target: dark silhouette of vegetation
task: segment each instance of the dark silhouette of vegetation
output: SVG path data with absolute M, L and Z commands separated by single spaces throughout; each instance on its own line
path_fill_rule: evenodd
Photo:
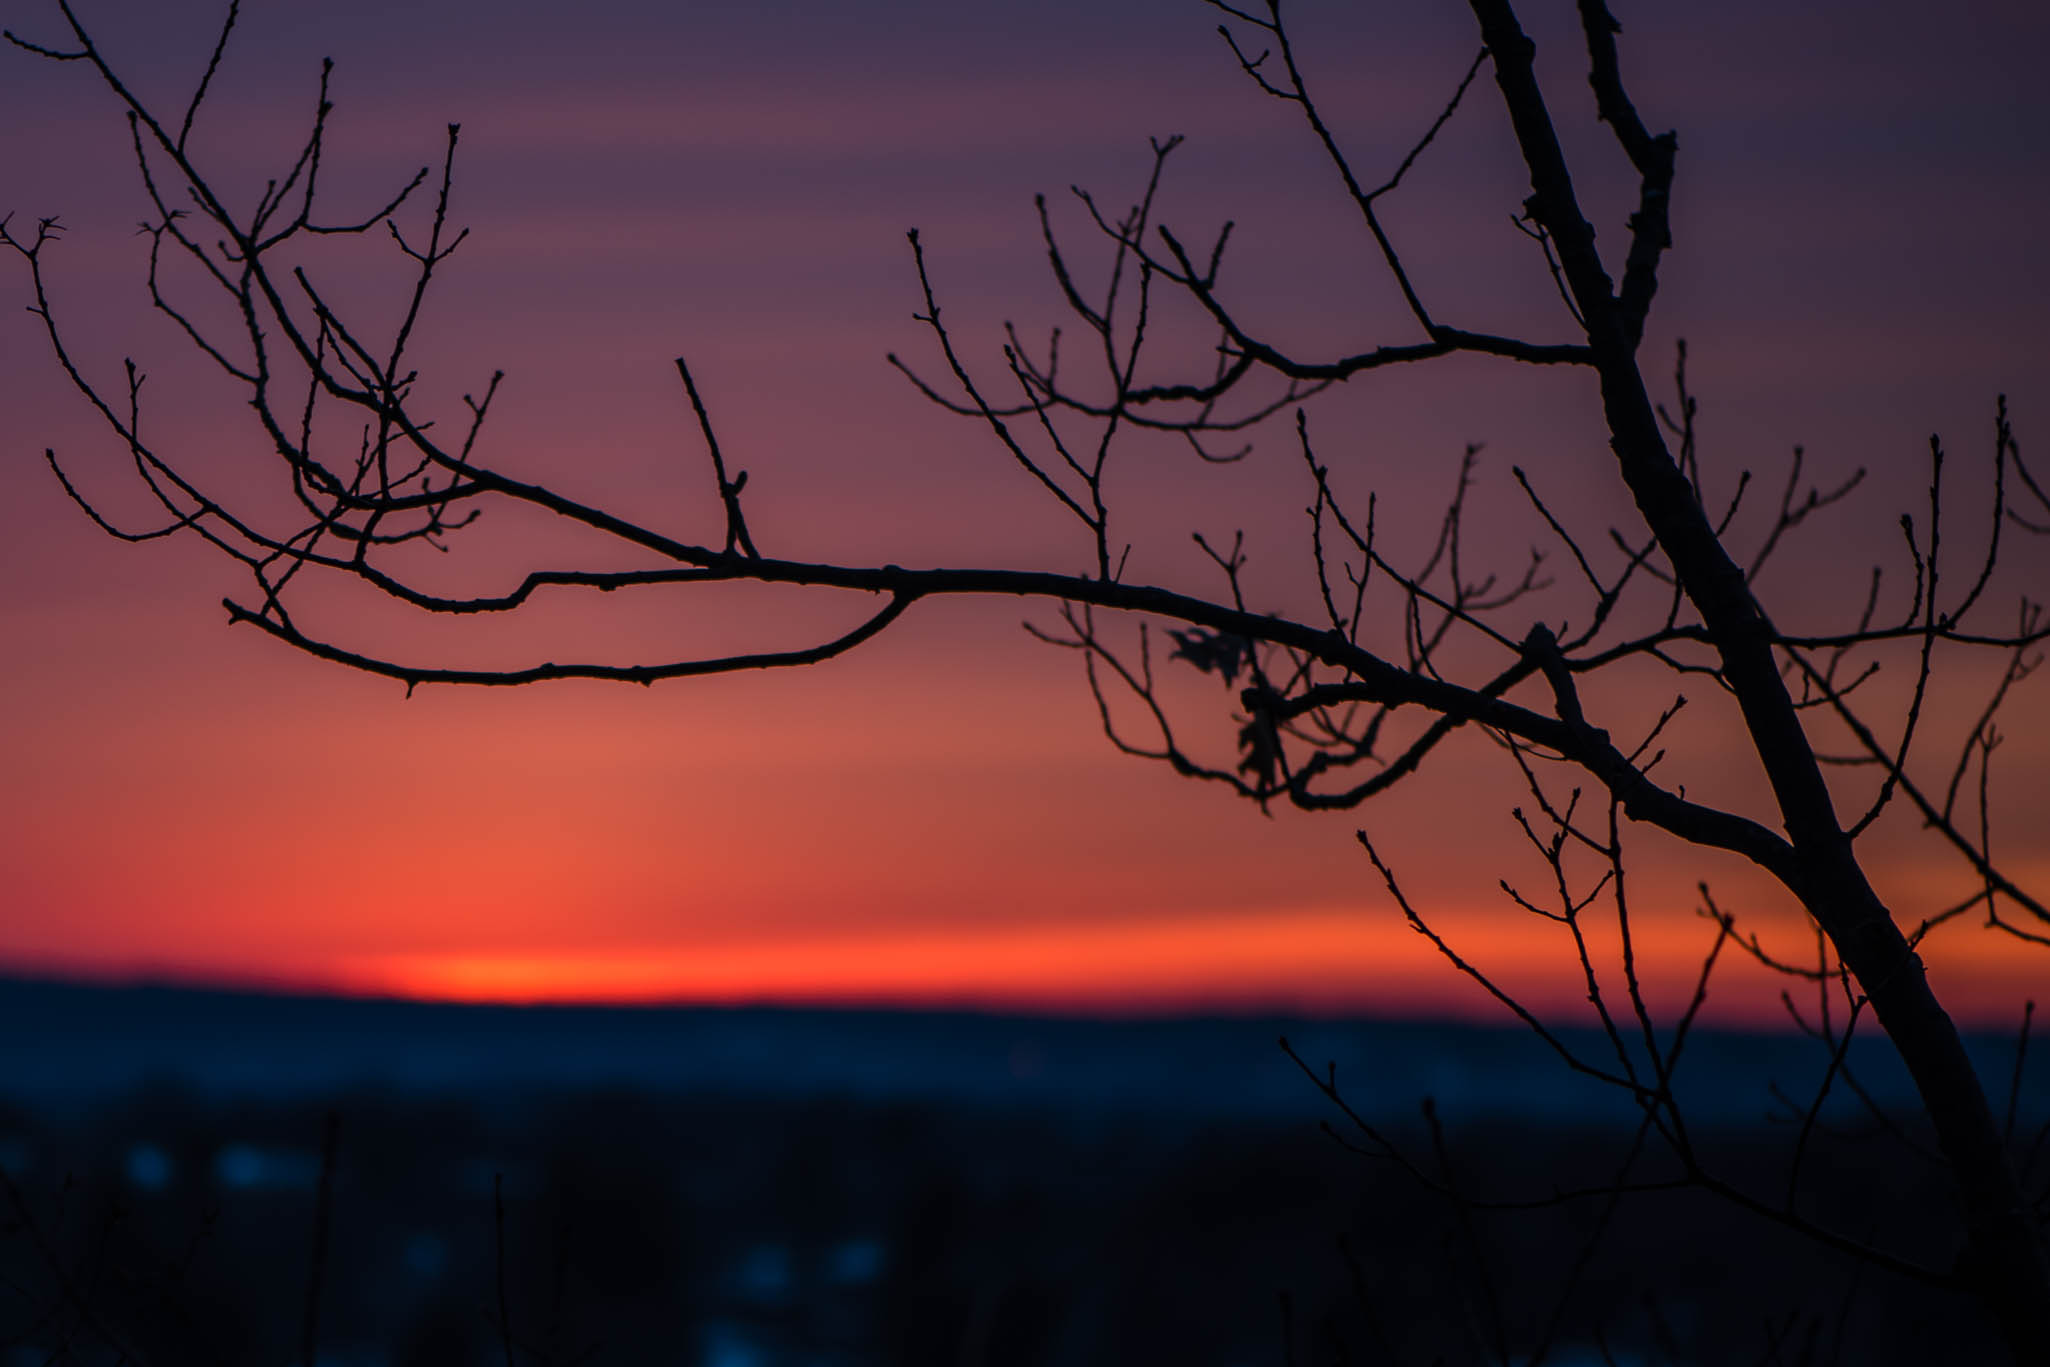
M 73 1363 L 368 1363 L 542 1367 L 646 1363 L 1051 1364 L 1284 1362 L 1284 1332 L 1298 1362 L 1379 1364 L 1622 1363 L 1906 1367 L 1991 1361 L 1999 1349 L 1968 1298 L 1904 1294 L 1884 1271 L 1816 1255 L 1810 1239 L 1701 1192 L 1499 1209 L 1488 1193 L 1606 1184 L 1622 1097 L 1571 1079 L 1534 1106 L 1493 1096 L 1481 1079 L 1547 1069 L 1542 1042 L 1511 1028 L 1311 1023 L 1308 1036 L 1371 1084 L 1362 1103 L 1393 1142 L 1427 1156 L 1431 1186 L 1390 1164 L 1362 1165 L 1274 1094 L 1248 1104 L 1245 1062 L 1270 1051 L 1253 1022 L 1129 1022 L 811 1013 L 566 1009 L 546 1011 L 68 987 L 30 990 L 35 1008 L 80 1034 L 213 1025 L 256 1038 L 281 1071 L 334 1069 L 322 1041 L 362 1031 L 452 1057 L 449 1077 L 296 1093 L 290 1084 L 142 1088 L 89 1105 L 0 1109 L 0 1143 L 13 1186 L 0 1228 L 0 1353 Z M 1004 1077 L 1006 1056 L 1029 1042 L 1071 1090 L 965 1098 L 900 1063 L 905 1096 L 788 1081 L 781 1066 L 683 1090 L 467 1078 L 461 1048 L 513 1031 L 505 1050 L 574 1036 L 597 1048 L 656 1037 L 679 1051 L 711 1029 L 741 1033 L 731 1057 L 788 1060 L 809 1045 L 876 1063 L 902 1059 L 939 1034 Z M 1803 1184 L 1808 1207 L 1908 1247 L 1943 1241 L 1953 1221 L 1941 1171 L 1869 1136 L 1832 1147 Z M 1744 1105 L 1702 1105 L 1693 1118 L 1704 1163 L 1758 1190 L 1782 1181 L 1789 1120 L 1759 1125 Z M 1747 1097 L 1753 1075 L 1797 1076 L 1802 1040 L 1704 1032 L 1690 1046 L 1690 1068 Z M 1378 1064 L 1391 1050 L 1476 1079 L 1442 1099 L 1440 1134 Z M 1831 1107 L 1829 1129 L 1858 1129 L 1856 1103 Z M 1974 1054 L 2003 1073 L 2011 1056 L 1979 1038 Z M 317 1255 L 324 1185 L 333 1203 Z M 0 984 L 0 1012 L 24 988 Z
M 515 685 L 572 677 L 638 682 L 822 662 L 873 639 L 923 600 L 965 594 L 1051 601 L 1061 625 L 1034 631 L 1080 657 L 1112 744 L 1262 805 L 1350 809 L 1396 786 L 1462 732 L 1492 739 L 1529 794 L 1516 819 L 1550 873 L 1547 897 L 1510 896 L 1558 928 L 1600 1029 L 1592 1050 L 1513 998 L 1403 894 L 1396 861 L 1361 832 L 1365 855 L 1410 923 L 1554 1048 L 1563 1065 L 1627 1093 L 1641 1117 L 1607 1171 L 1538 1199 L 1595 1209 L 1568 1291 L 1632 1193 L 1696 1188 L 1900 1285 L 1973 1296 L 2019 1363 L 2050 1362 L 2049 1191 L 2027 1189 L 2013 1084 L 2003 1116 L 1928 980 L 1917 946 L 1975 920 L 2023 954 L 2050 946 L 2050 908 L 2007 873 L 1992 849 L 1989 783 L 1999 713 L 2049 635 L 2038 603 L 2006 589 L 2020 539 L 2050 533 L 2050 498 L 1997 409 L 1983 538 L 1961 573 L 1944 512 L 1945 449 L 1931 440 L 1927 512 L 1902 518 L 1905 594 L 1874 567 L 1865 601 L 1824 629 L 1784 626 L 1764 598 L 1759 573 L 1816 512 L 1849 496 L 1861 480 L 1813 484 L 1797 452 L 1762 536 L 1734 531 L 1749 479 L 1719 490 L 1699 455 L 1682 351 L 1670 408 L 1655 402 L 1639 354 L 1672 230 L 1678 139 L 1647 124 L 1628 89 L 1616 20 L 1603 0 L 1578 0 L 1593 105 L 1634 178 L 1621 259 L 1604 259 L 1510 0 L 1471 0 L 1479 50 L 1407 155 L 1379 182 L 1355 165 L 1307 84 L 1278 4 L 1222 10 L 1224 37 L 1258 96 L 1294 105 L 1343 184 L 1406 306 L 1405 339 L 1313 358 L 1259 332 L 1223 277 L 1230 227 L 1204 246 L 1155 219 L 1155 195 L 1179 139 L 1155 142 L 1151 178 L 1126 214 L 1079 202 L 1110 263 L 1104 290 L 1086 293 L 1043 199 L 1040 213 L 1055 284 L 1091 350 L 1089 382 L 1013 333 L 995 390 L 948 326 L 919 234 L 909 234 L 922 311 L 938 360 L 930 374 L 891 358 L 933 400 L 972 420 L 1078 524 L 1089 572 L 826 563 L 769 554 L 688 364 L 676 365 L 702 434 L 722 527 L 704 541 L 495 470 L 486 456 L 497 374 L 452 425 L 419 410 L 407 351 L 430 289 L 465 236 L 451 219 L 457 128 L 437 176 L 424 169 L 385 203 L 336 221 L 317 196 L 330 107 L 325 66 L 315 122 L 299 156 L 243 214 L 211 183 L 192 136 L 236 21 L 233 7 L 190 105 L 169 119 L 140 103 L 63 0 L 66 35 L 16 46 L 93 70 L 127 111 L 136 163 L 154 206 L 148 297 L 246 396 L 289 506 L 207 478 L 142 433 L 139 368 L 111 389 L 93 380 L 65 342 L 49 287 L 55 220 L 5 233 L 26 269 L 59 366 L 100 413 L 164 516 L 136 530 L 104 517 L 49 455 L 66 492 L 105 530 L 128 541 L 196 534 L 249 570 L 250 595 L 226 602 L 229 616 L 309 655 L 404 682 Z M 1566 589 L 1539 552 L 1508 576 L 1475 573 L 1461 523 L 1476 454 L 1469 448 L 1434 551 L 1418 566 L 1393 564 L 1376 539 L 1380 510 L 1317 452 L 1313 398 L 1348 378 L 1461 353 L 1544 367 L 1598 392 L 1611 443 L 1608 466 L 1581 475 L 1621 481 L 1638 524 L 1596 532 L 1521 469 L 1515 474 Z M 555 660 L 499 670 L 401 658 L 325 634 L 300 589 L 321 576 L 352 582 L 430 614 L 507 614 L 543 594 L 683 591 L 751 581 L 882 599 L 853 627 L 783 651 L 641 663 Z M 1130 583 L 1105 473 L 1131 434 L 1168 433 L 1207 462 L 1246 458 L 1241 435 L 1269 417 L 1292 422 L 1319 594 L 1309 612 L 1266 611 L 1242 546 L 1210 543 L 1219 592 Z M 1386 208 L 1447 121 L 1479 101 L 1488 79 L 1528 171 L 1517 222 L 1559 292 L 1558 335 L 1528 340 L 1446 322 L 1405 267 Z M 1715 968 L 1733 954 L 1789 978 L 1788 1010 L 1825 1062 L 1778 1181 L 1723 1168 L 1689 1119 L 1678 1069 Z M 1775 948 L 1701 888 L 1710 938 L 1693 998 L 1675 1014 L 1657 1011 L 1637 976 L 1625 846 L 1632 824 L 1750 861 L 1804 910 L 1816 933 L 1812 955 Z M 1849 1043 L 1870 1019 L 1897 1049 L 1923 1107 L 1911 1125 L 1874 1107 L 1874 1119 L 1944 1175 L 1956 1240 L 1882 1241 L 1814 1197 L 1824 1102 L 1838 1087 L 1859 1093 Z M 445 547 L 491 503 L 518 505 L 611 542 L 617 558 L 529 567 L 500 593 L 453 598 L 414 579 L 416 546 Z M 1660 775 L 1661 737 L 1684 717 L 1682 688 L 1734 714 L 1772 798 L 1759 813 L 1717 806 Z M 1973 891 L 1915 925 L 1874 888 L 1859 850 L 1884 812 L 1905 803 L 1957 858 Z M 387 234 L 411 265 L 410 301 L 391 336 L 370 337 L 295 254 L 321 236 Z M 1228 740 L 1209 754 L 1170 705 L 1150 623 L 1167 623 L 1176 661 L 1236 689 Z M 1950 659 L 1991 660 L 1985 705 L 1946 760 L 1928 765 L 1931 682 Z M 1475 1209 L 1437 1129 L 1407 1139 L 1347 1111 L 1346 1139 Z M 1178 375 L 1141 367 L 1175 300 L 1217 334 L 1214 369 Z M 1604 714 L 1588 685 L 1620 676 L 1671 700 L 1653 719 Z M 1550 1332 L 1491 1318 L 1483 1335 L 1505 1363 Z M 1914 683 L 1903 702 L 1868 685 L 1882 661 L 1906 663 Z M 1304 1059 L 1309 1077 L 1342 1109 L 1339 1079 Z M 1598 917 L 1621 949 L 1612 963 L 1589 936 Z M 1478 1270 L 1479 1301 L 1506 1303 Z

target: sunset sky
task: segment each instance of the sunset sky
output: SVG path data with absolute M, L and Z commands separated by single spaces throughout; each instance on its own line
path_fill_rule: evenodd
M 1492 1014 L 1406 925 L 1351 835 L 1366 826 L 1422 911 L 1534 1000 L 1568 1006 L 1583 992 L 1560 936 L 1508 906 L 1496 881 L 1545 886 L 1511 819 L 1515 772 L 1477 735 L 1377 806 L 1320 816 L 1257 809 L 1110 749 L 1075 658 L 1026 636 L 1050 606 L 966 600 L 924 604 L 875 643 L 818 669 L 668 683 L 419 691 L 303 658 L 223 616 L 241 575 L 197 540 L 117 545 L 64 500 L 43 448 L 124 518 L 144 515 L 119 449 L 55 368 L 12 257 L 0 284 L 0 969 L 318 987 L 458 998 L 952 1003 L 1113 1011 L 1199 1008 Z M 482 458 L 694 539 L 718 539 L 718 508 L 672 359 L 689 357 L 731 462 L 749 470 L 749 522 L 765 552 L 826 561 L 1086 569 L 1088 541 L 977 426 L 926 404 L 883 358 L 940 375 L 903 232 L 916 226 L 956 340 L 994 384 L 1005 319 L 1036 339 L 1061 318 L 1031 203 L 1043 191 L 1091 281 L 1101 272 L 1070 183 L 1120 208 L 1144 183 L 1148 137 L 1180 133 L 1159 215 L 1198 242 L 1237 220 L 1226 295 L 1303 355 L 1416 339 L 1341 189 L 1298 116 L 1250 87 L 1195 0 L 1057 4 L 589 1 L 368 0 L 339 7 L 251 0 L 194 136 L 201 164 L 244 206 L 291 161 L 323 55 L 336 59 L 326 192 L 338 217 L 385 197 L 462 125 L 453 217 L 472 232 L 431 301 L 417 359 L 429 408 L 508 373 Z M 2024 3 L 1746 4 L 1619 4 L 1625 69 L 1646 122 L 1680 133 L 1674 238 L 1643 355 L 1659 377 L 1684 336 L 1715 490 L 1748 466 L 1774 495 L 1796 442 L 1826 483 L 1868 465 L 1868 487 L 1810 527 L 1763 583 L 1781 624 L 1849 625 L 1874 558 L 1905 594 L 1897 516 L 1922 504 L 1930 432 L 1951 449 L 1959 545 L 1978 546 L 1995 397 L 2006 393 L 2024 451 L 2044 448 L 2050 99 L 2037 74 L 2050 12 Z M 147 372 L 145 430 L 195 468 L 272 475 L 246 408 L 147 306 L 139 190 L 117 105 L 86 68 L 0 50 L 0 212 L 64 220 L 51 286 L 78 356 L 104 380 L 131 354 Z M 1512 574 L 1542 536 L 1508 473 L 1518 464 L 1591 535 L 1626 516 L 1589 375 L 1466 358 L 1370 376 L 1311 404 L 1320 455 L 1352 502 L 1375 492 L 1396 554 L 1427 548 L 1465 442 L 1485 442 L 1471 553 Z M 1476 329 L 1568 340 L 1542 259 L 1509 222 L 1529 189 L 1487 73 L 1389 211 L 1392 231 L 1441 318 Z M 1136 581 L 1223 595 L 1188 533 L 1247 534 L 1254 607 L 1306 607 L 1305 476 L 1285 417 L 1260 428 L 1247 462 L 1211 468 L 1169 445 L 1133 445 L 1112 486 Z M 406 658 L 531 662 L 613 650 L 628 661 L 808 642 L 851 609 L 801 594 L 735 589 L 585 615 L 559 602 L 496 634 L 464 635 L 351 596 L 317 600 L 330 633 Z M 1463 4 L 1292 5 L 1312 85 L 1364 173 L 1385 176 L 1442 105 L 1480 45 Z M 1793 954 L 1807 934 L 1745 869 L 1636 831 L 1636 906 L 1649 978 L 1670 1001 L 1708 944 L 1697 880 Z M 77 11 L 142 94 L 175 119 L 207 59 L 222 6 L 190 0 L 76 0 Z M 1995 772 L 1995 850 L 2038 896 L 2050 890 L 2050 711 L 2041 678 L 2016 693 Z M 1594 122 L 1568 3 L 1522 7 L 1613 269 L 1630 202 L 1627 166 Z M 2050 954 L 1958 925 L 1929 949 L 1938 990 L 1966 1020 L 2003 1024 L 2050 982 Z M 1903 820 L 1874 829 L 1867 865 L 1906 924 L 1971 890 L 1963 871 Z M 1696 791 L 1770 821 L 1762 784 L 1705 695 L 1669 761 Z M 507 522 L 456 537 L 445 582 L 488 589 L 524 556 L 586 549 Z M 387 315 L 402 260 L 380 239 L 336 252 L 327 279 L 370 317 Z M 1961 656 L 1919 762 L 1941 773 L 1991 675 Z M 1712 1008 L 1726 1020 L 1771 1020 L 1780 981 L 1730 963 Z M 1230 762 L 1229 695 L 1183 670 L 1184 724 Z M 7 28 L 66 46 L 54 2 L 0 0 Z M 1597 696 L 1631 719 L 1670 700 L 1672 681 L 1649 675 Z M 1999 593 L 2050 584 L 2042 545 L 2013 556 Z

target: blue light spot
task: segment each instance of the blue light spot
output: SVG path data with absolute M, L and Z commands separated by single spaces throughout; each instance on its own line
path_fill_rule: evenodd
M 792 1287 L 793 1273 L 789 1249 L 779 1244 L 759 1244 L 750 1249 L 739 1262 L 737 1278 L 742 1294 L 757 1301 L 779 1302 L 788 1298 Z
M 216 1178 L 222 1185 L 238 1189 L 308 1189 L 319 1180 L 319 1162 L 313 1155 L 301 1152 L 269 1150 L 245 1143 L 230 1143 L 216 1152 L 213 1165 Z
M 828 1273 L 831 1280 L 842 1285 L 868 1285 L 881 1276 L 885 1259 L 885 1251 L 881 1242 L 872 1238 L 858 1237 L 844 1241 L 833 1248 L 828 1262 Z
M 170 1182 L 175 1174 L 175 1163 L 169 1154 L 159 1146 L 146 1142 L 138 1142 L 129 1148 L 125 1163 L 125 1171 L 129 1183 L 140 1190 L 154 1192 L 163 1190 Z
M 741 1326 L 721 1321 L 715 1321 L 706 1325 L 703 1334 L 703 1352 L 701 1360 L 703 1367 L 765 1367 L 769 1359 L 760 1347 L 751 1341 Z
M 403 1256 L 404 1266 L 418 1279 L 431 1282 L 439 1279 L 446 1267 L 448 1259 L 447 1244 L 439 1236 L 427 1231 L 417 1231 L 408 1239 Z

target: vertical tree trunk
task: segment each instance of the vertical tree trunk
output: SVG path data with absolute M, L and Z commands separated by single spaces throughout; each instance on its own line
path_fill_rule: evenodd
M 1635 357 L 1636 333 L 1619 305 L 1581 209 L 1532 69 L 1533 44 L 1522 32 L 1507 0 L 1472 0 L 1532 180 L 1531 213 L 1553 238 L 1594 354 L 1613 451 L 1636 505 L 1660 543 L 1714 643 L 1797 855 L 1790 888 L 1830 938 L 1912 1076 L 1953 1176 L 1968 1247 L 1959 1268 L 1960 1283 L 1981 1297 L 2020 1364 L 2050 1364 L 2050 1255 L 2032 1220 L 1989 1102 L 1954 1023 L 1933 993 L 1920 960 L 1871 886 L 1837 817 L 1832 797 L 1775 660 L 1772 627 L 1666 445 Z

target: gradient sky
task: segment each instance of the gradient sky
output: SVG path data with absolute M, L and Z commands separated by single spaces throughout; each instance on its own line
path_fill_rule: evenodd
M 456 997 L 967 1002 L 1115 1010 L 1194 1006 L 1489 1014 L 1404 925 L 1350 835 L 1368 825 L 1420 905 L 1507 980 L 1555 1004 L 1580 993 L 1559 939 L 1505 907 L 1495 880 L 1540 885 L 1546 871 L 1519 849 L 1500 757 L 1476 736 L 1390 802 L 1328 817 L 1258 811 L 1109 750 L 1073 657 L 1029 641 L 1016 603 L 931 603 L 856 655 L 815 670 L 628 688 L 582 683 L 508 691 L 420 691 L 317 664 L 222 620 L 238 576 L 200 543 L 117 546 L 68 505 L 40 459 L 50 445 L 116 510 L 140 512 L 112 447 L 56 373 L 14 267 L 0 270 L 0 964 L 23 970 L 319 985 Z M 1194 0 L 1088 4 L 585 3 L 404 0 L 324 7 L 253 0 L 195 138 L 218 182 L 247 204 L 302 133 L 320 57 L 337 59 L 328 184 L 337 213 L 365 204 L 438 154 L 444 124 L 463 124 L 454 217 L 469 228 L 421 339 L 429 405 L 509 372 L 486 458 L 703 539 L 718 518 L 671 358 L 688 354 L 733 461 L 750 470 L 750 524 L 767 552 L 822 559 L 1082 568 L 1088 547 L 977 428 L 927 406 L 883 363 L 894 350 L 936 372 L 902 231 L 917 226 L 956 335 L 992 378 L 1004 318 L 1037 332 L 1059 319 L 1030 204 L 1044 190 L 1079 249 L 1070 182 L 1121 206 L 1144 178 L 1147 136 L 1181 132 L 1162 215 L 1200 241 L 1235 217 L 1236 301 L 1303 354 L 1410 339 L 1405 317 L 1305 129 L 1247 85 Z M 1781 621 L 1838 622 L 1921 490 L 1928 433 L 1946 434 L 1966 509 L 1986 468 L 1994 395 L 2007 393 L 2025 449 L 2042 432 L 2050 100 L 2032 68 L 2050 33 L 2040 6 L 1617 4 L 1638 108 L 1682 139 L 1674 235 L 1645 356 L 1655 374 L 1684 335 L 1719 487 L 1803 442 L 1824 477 L 1870 465 L 1871 486 L 1787 554 L 1767 588 Z M 70 225 L 50 265 L 76 349 L 105 378 L 131 353 L 151 372 L 147 429 L 197 467 L 261 469 L 244 407 L 193 363 L 142 294 L 141 199 L 118 111 L 86 71 L 0 51 L 0 209 Z M 1427 538 L 1464 442 L 1486 442 L 1477 541 L 1512 570 L 1535 535 L 1507 473 L 1517 463 L 1595 533 L 1622 509 L 1588 377 L 1465 360 L 1370 377 L 1312 407 L 1321 453 L 1352 500 L 1376 489 L 1398 545 Z M 1438 315 L 1473 328 L 1564 338 L 1542 264 L 1508 221 L 1527 190 L 1493 86 L 1483 78 L 1390 217 Z M 1127 578 L 1218 593 L 1187 535 L 1247 529 L 1260 605 L 1299 604 L 1306 573 L 1301 469 L 1279 424 L 1237 468 L 1135 445 L 1113 489 L 1136 547 Z M 545 604 L 530 624 L 473 639 L 349 597 L 325 605 L 334 632 L 393 652 L 512 662 L 614 646 L 631 659 L 800 641 L 846 605 L 741 589 L 592 616 Z M 1292 20 L 1332 122 L 1363 167 L 1389 168 L 1441 104 L 1479 44 L 1463 5 L 1292 6 Z M 1793 952 L 1801 930 L 1743 868 L 1634 834 L 1645 955 L 1661 992 L 1678 991 L 1707 940 L 1692 887 L 1703 878 Z M 148 98 L 179 108 L 209 49 L 219 6 L 179 0 L 78 0 L 79 11 Z M 1603 243 L 1620 243 L 1629 183 L 1592 119 L 1567 4 L 1524 6 Z M 2039 893 L 2050 881 L 2050 732 L 2039 680 L 2012 704 L 1995 845 Z M 2001 1023 L 2050 979 L 2050 957 L 1962 928 L 1930 949 L 1939 989 L 1966 1018 Z M 1867 851 L 1884 890 L 1910 924 L 1969 885 L 1900 821 Z M 1705 706 L 1671 762 L 1697 791 L 1766 814 L 1752 767 L 1728 762 L 1729 723 Z M 544 539 L 513 523 L 480 527 L 441 582 L 481 588 Z M 332 287 L 371 311 L 390 301 L 396 254 L 376 243 L 332 258 Z M 1971 666 L 1935 695 L 1933 756 L 1954 747 L 1985 678 Z M 1768 1019 L 1780 983 L 1732 965 L 1714 1001 L 1726 1019 Z M 1189 678 L 1190 723 L 1229 748 L 1221 690 Z M 55 5 L 4 0 L 6 26 L 57 43 Z M 1607 701 L 1633 717 L 1672 691 L 1622 680 Z M 2001 587 L 2050 581 L 2036 551 Z

